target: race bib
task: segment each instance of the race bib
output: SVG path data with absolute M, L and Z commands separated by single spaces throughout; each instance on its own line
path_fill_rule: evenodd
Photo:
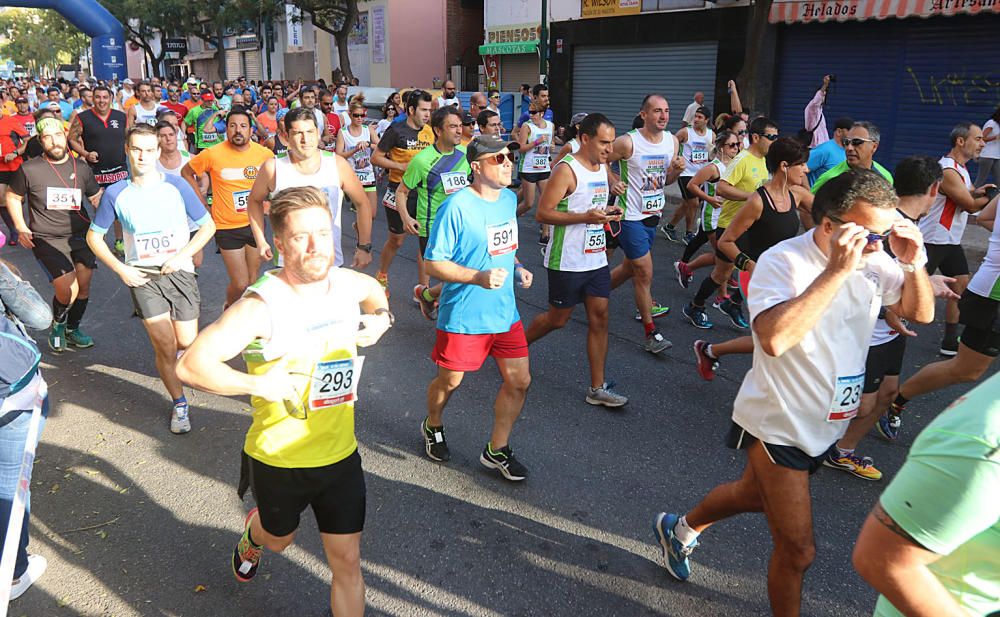
M 642 194 L 642 204 L 641 213 L 645 215 L 659 215 L 664 206 L 664 196 L 662 191 L 657 191 L 656 193 Z
M 588 226 L 586 229 L 584 247 L 584 254 L 594 254 L 606 252 L 606 235 L 603 226 L 592 228 Z
M 171 257 L 179 252 L 185 243 L 182 237 L 173 231 L 158 231 L 138 234 L 133 235 L 136 257 L 138 261 L 154 260 Z
M 357 400 L 357 388 L 364 360 L 364 356 L 316 363 L 313 371 L 309 399 L 309 411 L 318 411 Z
M 393 210 L 397 210 L 396 197 L 395 191 L 390 188 L 386 190 L 382 202 L 383 206 L 389 209 Z
M 441 174 L 441 179 L 445 194 L 450 195 L 464 188 L 468 185 L 468 172 L 456 171 Z
M 691 153 L 691 161 L 694 163 L 704 163 L 708 161 L 708 151 L 701 147 L 695 147 Z
M 513 252 L 518 248 L 518 228 L 513 218 L 503 223 L 492 225 L 488 225 L 486 229 L 487 233 L 488 251 L 489 255 L 494 256 L 498 256 Z
M 247 211 L 249 196 L 251 191 L 249 190 L 234 192 L 233 195 L 233 201 L 236 213 L 244 213 Z
M 835 396 L 827 417 L 827 422 L 850 420 L 856 416 L 860 406 L 865 374 L 863 373 L 858 375 L 838 377 L 836 381 Z
M 81 189 L 77 188 L 53 187 L 47 187 L 46 200 L 46 209 L 51 210 L 70 210 L 79 211 L 81 208 L 81 202 L 82 196 Z
M 360 182 L 364 185 L 370 185 L 375 183 L 375 175 L 374 171 L 370 166 L 366 169 L 356 170 L 356 173 Z

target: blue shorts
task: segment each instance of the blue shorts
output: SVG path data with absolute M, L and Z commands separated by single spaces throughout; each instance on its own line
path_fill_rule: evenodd
M 610 271 L 607 265 L 595 270 L 579 272 L 547 269 L 548 279 L 548 297 L 550 305 L 560 309 L 571 308 L 584 301 L 585 297 L 592 297 L 609 298 L 611 289 Z
M 617 238 L 620 246 L 628 259 L 637 259 L 642 257 L 649 253 L 653 245 L 655 238 L 655 227 L 648 226 L 642 221 L 627 221 L 623 220 L 621 223 L 621 231 Z

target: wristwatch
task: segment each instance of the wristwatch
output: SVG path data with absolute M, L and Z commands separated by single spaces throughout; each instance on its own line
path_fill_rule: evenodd
M 372 243 L 370 243 L 364 244 L 360 242 L 356 244 L 357 249 L 359 249 L 368 253 L 372 253 Z
M 389 309 L 383 308 L 378 308 L 371 314 L 375 315 L 379 315 L 384 314 L 388 315 L 390 327 L 394 326 L 395 318 L 393 313 Z

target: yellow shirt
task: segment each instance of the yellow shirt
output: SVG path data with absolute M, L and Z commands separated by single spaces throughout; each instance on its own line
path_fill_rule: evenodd
M 755 156 L 748 150 L 743 150 L 730 164 L 721 178 L 737 189 L 750 193 L 756 191 L 769 177 L 764 158 Z M 723 204 L 717 227 L 723 229 L 728 227 L 738 211 L 746 202 L 726 199 Z

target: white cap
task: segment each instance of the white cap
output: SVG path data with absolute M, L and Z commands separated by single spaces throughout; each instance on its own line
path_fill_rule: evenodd
M 135 83 L 129 78 L 125 78 L 122 83 L 125 84 L 129 85 L 133 85 Z

